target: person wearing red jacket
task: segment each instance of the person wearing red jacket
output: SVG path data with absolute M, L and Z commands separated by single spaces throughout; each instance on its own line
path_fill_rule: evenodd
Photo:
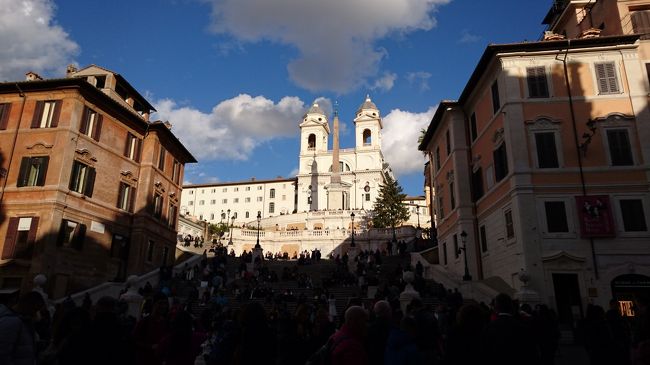
M 368 364 L 368 356 L 364 345 L 364 341 L 366 334 L 368 315 L 364 308 L 358 306 L 352 306 L 345 311 L 345 323 L 332 337 L 333 346 L 331 351 L 331 363 L 334 365 L 364 365 Z

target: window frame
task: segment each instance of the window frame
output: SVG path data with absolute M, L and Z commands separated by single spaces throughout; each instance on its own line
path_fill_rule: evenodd
M 127 132 L 125 144 L 125 149 L 123 155 L 127 158 L 132 160 L 136 162 L 140 162 L 141 156 L 142 143 L 142 139 L 139 138 L 131 132 Z
M 47 172 L 49 164 L 49 156 L 24 156 L 21 160 L 19 175 L 16 182 L 16 187 L 39 187 L 45 186 L 45 182 L 47 177 Z M 32 182 L 32 173 L 34 165 L 39 165 L 34 181 Z
M 650 218 L 648 213 L 650 212 L 650 198 L 642 194 L 617 194 L 611 200 L 613 205 L 615 205 L 615 219 L 617 232 L 617 236 L 622 237 L 643 237 L 645 238 L 650 237 Z M 621 204 L 621 200 L 637 200 L 641 201 L 641 207 L 643 210 L 646 229 L 645 231 L 625 231 L 625 222 Z
M 574 238 L 578 237 L 577 226 L 577 214 L 575 210 L 575 201 L 573 196 L 569 197 L 563 196 L 545 196 L 537 200 L 538 204 L 538 208 L 537 209 L 540 222 L 539 225 L 541 228 L 542 237 L 546 239 L 569 238 Z M 564 206 L 568 231 L 566 232 L 549 232 L 546 210 L 546 202 L 562 202 Z
M 8 128 L 8 124 L 9 118 L 11 112 L 12 104 L 11 102 L 3 102 L 5 103 L 0 103 L 0 130 L 5 130 Z
M 526 82 L 527 86 L 525 90 L 526 90 L 527 94 L 527 98 L 532 99 L 545 99 L 550 98 L 550 86 L 548 80 L 548 69 L 544 66 L 531 66 L 525 68 L 526 74 Z M 544 90 L 539 88 L 540 85 L 544 85 Z M 544 73 L 540 77 L 540 70 Z M 534 83 L 531 83 L 532 80 Z
M 499 183 L 508 177 L 509 173 L 508 158 L 508 149 L 504 140 L 493 150 L 493 159 L 494 173 L 495 183 Z M 502 166 L 497 164 L 497 162 L 501 162 L 505 164 Z M 503 156 L 501 156 L 501 152 L 498 152 L 503 148 Z M 497 167 L 501 166 L 501 168 Z
M 34 113 L 31 125 L 31 128 L 34 129 L 57 128 L 60 116 L 61 108 L 62 104 L 62 100 L 41 100 L 36 102 Z M 45 125 L 43 125 L 44 112 L 46 111 L 46 105 L 50 106 L 47 109 L 49 117 L 45 123 Z
M 88 137 L 98 142 L 100 139 L 103 120 L 102 114 L 87 106 L 84 106 L 84 110 L 81 118 L 79 130 L 80 134 Z
M 499 91 L 499 86 L 498 79 L 495 79 L 491 86 L 491 97 L 492 101 L 493 115 L 496 115 L 498 111 L 501 107 Z
M 608 126 L 603 128 L 604 140 L 606 150 L 607 160 L 608 166 L 613 167 L 621 167 L 623 168 L 637 165 L 637 160 L 635 154 L 635 150 L 632 145 L 633 139 L 631 138 L 635 135 L 631 131 L 632 127 L 622 126 Z M 625 131 L 627 137 L 630 159 L 631 159 L 630 164 L 614 164 L 614 161 L 610 141 L 610 132 L 614 131 Z
M 165 148 L 160 143 L 159 147 L 157 164 L 157 168 L 162 172 L 164 172 L 165 171 L 166 157 L 167 152 Z
M 123 181 L 119 183 L 118 195 L 117 208 L 130 213 L 133 213 L 134 209 L 134 205 L 136 193 L 136 188 L 133 186 Z
M 514 217 L 511 208 L 507 208 L 503 210 L 504 226 L 505 236 L 505 240 L 509 243 L 516 240 L 516 234 L 514 224 Z
M 597 95 L 615 95 L 624 93 L 623 87 L 619 73 L 619 65 L 617 61 L 611 60 L 606 61 L 595 62 L 592 69 L 597 92 Z M 602 90 L 601 78 L 599 77 L 599 73 L 598 66 L 604 66 L 603 70 L 606 74 L 607 72 L 606 66 L 611 64 L 613 75 L 605 75 L 606 80 L 605 81 L 608 85 L 606 90 Z M 613 77 L 616 82 L 616 90 L 610 90 L 609 79 Z
M 74 160 L 70 177 L 69 186 L 69 190 L 87 197 L 91 198 L 93 194 L 96 172 L 95 168 L 85 163 L 78 160 Z M 83 171 L 82 169 L 87 169 L 87 171 Z

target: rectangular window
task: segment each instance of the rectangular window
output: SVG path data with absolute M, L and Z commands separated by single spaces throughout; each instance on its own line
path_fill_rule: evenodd
M 162 171 L 166 170 L 165 169 L 165 163 L 166 151 L 165 149 L 161 144 L 159 154 L 157 167 Z
M 222 204 L 227 204 L 228 200 L 226 199 L 222 199 Z
M 269 205 L 269 213 L 274 213 L 275 204 L 272 202 L 270 202 Z
M 257 186 L 257 190 L 261 190 L 264 188 L 261 186 Z
M 491 87 L 492 103 L 493 108 L 493 112 L 495 115 L 500 108 L 500 102 L 499 91 L 498 82 L 499 81 L 495 80 Z
M 494 170 L 493 165 L 489 165 L 486 169 L 486 178 L 487 188 L 488 190 L 491 189 L 494 184 Z
M 473 112 L 470 118 L 470 132 L 471 140 L 474 141 L 476 140 L 477 136 L 477 125 L 476 114 L 474 113 Z
M 458 259 L 459 257 L 460 252 L 458 244 L 458 238 L 456 234 L 454 234 L 453 237 L 453 243 L 454 255 L 455 259 Z
M 633 165 L 633 161 L 631 148 L 628 131 L 627 129 L 607 129 L 607 136 L 609 151 L 611 159 L 611 164 L 614 166 L 626 166 Z
M 153 205 L 153 216 L 158 219 L 162 218 L 163 197 L 161 194 L 157 193 L 154 194 Z M 202 200 L 200 203 L 203 202 Z M 203 204 L 198 204 L 201 205 Z
M 456 204 L 455 200 L 454 183 L 452 182 L 450 183 L 449 184 L 450 196 L 450 200 L 451 210 L 455 209 Z
M 534 134 L 536 146 L 538 168 L 558 168 L 559 166 L 557 150 L 555 140 L 555 132 L 540 132 Z
M 135 196 L 135 188 L 121 181 L 119 186 L 118 201 L 118 208 L 129 212 L 133 212 L 133 208 Z
M 204 205 L 205 201 L 203 200 L 199 200 L 199 204 L 197 204 L 201 206 Z
M 366 193 L 368 194 L 365 194 L 365 201 L 368 201 L 369 203 L 370 199 L 370 193 Z
M 227 192 L 227 188 L 222 188 L 222 192 L 225 192 L 223 193 Z
M 443 219 L 444 217 L 444 200 L 442 196 L 441 195 L 438 199 L 438 205 L 439 219 Z
M 443 256 L 443 262 L 445 266 L 446 264 L 447 266 L 448 262 L 447 245 L 448 244 L 444 243 L 442 244 Z
M 33 246 L 35 241 L 38 225 L 39 217 L 11 217 L 9 219 L 8 226 L 2 250 L 1 259 L 23 258 L 30 258 Z
M 247 210 L 245 213 L 245 218 L 249 218 L 250 216 L 249 212 Z
M 239 198 L 234 198 L 233 201 L 234 203 L 238 203 L 239 202 Z
M 154 249 L 155 247 L 154 241 L 150 240 L 148 240 L 147 248 L 147 252 L 146 261 L 148 262 L 152 262 L 153 260 Z
M 257 202 L 262 202 L 263 201 L 263 197 L 257 197 Z
M 70 190 L 84 195 L 88 197 L 92 197 L 94 187 L 95 177 L 96 173 L 94 168 L 75 160 L 73 163 L 69 187 Z
M 448 129 L 446 132 L 446 155 L 449 156 L 451 152 L 451 143 L 450 132 Z
M 436 147 L 434 154 L 434 158 L 435 166 L 436 171 L 440 170 L 441 165 L 440 160 L 440 156 L 439 147 Z
M 634 232 L 647 231 L 646 220 L 642 200 L 638 199 L 621 199 L 619 202 L 620 206 L 624 229 L 627 232 Z
M 506 235 L 507 239 L 511 239 L 514 238 L 514 226 L 512 212 L 511 210 L 507 210 L 504 215 L 505 219 Z
M 137 162 L 141 161 L 140 160 L 140 156 L 142 140 L 138 138 L 130 132 L 127 132 L 126 143 L 125 145 L 124 156 Z
M 0 103 L 0 130 L 3 130 L 7 129 L 8 124 L 8 120 L 11 109 L 11 103 Z
M 615 62 L 607 62 L 603 63 L 596 63 L 595 66 L 597 82 L 598 84 L 599 94 L 606 94 L 619 93 L 620 91 L 616 73 L 616 69 Z
M 17 187 L 32 186 L 44 186 L 49 160 L 49 156 L 42 156 L 38 157 L 22 157 L 17 186 Z
M 501 181 L 504 177 L 508 175 L 508 167 L 506 146 L 503 142 L 493 153 L 495 176 L 497 182 Z
M 479 229 L 479 233 L 481 242 L 481 251 L 484 253 L 488 251 L 487 240 L 486 229 L 485 225 L 481 225 Z
M 286 201 L 286 195 L 282 195 L 282 201 Z
M 245 202 L 248 203 L 252 200 L 250 199 L 252 198 L 248 197 L 246 199 L 245 197 Z
M 569 232 L 565 203 L 562 201 L 544 201 L 545 208 L 545 212 L 547 223 L 547 231 L 550 233 L 564 233 Z
M 174 183 L 179 184 L 180 172 L 181 167 L 180 163 L 176 160 L 174 160 L 173 163 L 173 168 L 172 179 Z
M 248 191 L 250 191 L 250 189 L 251 191 L 250 186 L 247 186 L 245 190 Z
M 269 193 L 269 197 L 272 199 L 275 198 L 275 189 L 270 189 Z
M 483 195 L 484 194 L 483 183 L 482 169 L 478 168 L 477 170 L 472 173 L 472 197 L 474 202 L 475 202 L 480 199 Z
M 548 98 L 549 96 L 547 80 L 546 71 L 544 67 L 529 67 L 526 69 L 527 75 L 527 80 L 529 95 L 530 98 Z
M 85 233 L 86 229 L 85 225 L 79 223 L 74 221 L 62 219 L 61 229 L 59 230 L 58 245 L 64 247 L 70 247 L 79 250 L 83 249 L 83 244 L 85 237 Z
M 57 127 L 60 114 L 61 105 L 61 101 L 48 100 L 50 101 L 37 101 L 32 121 L 31 128 L 53 128 Z
M 167 220 L 168 226 L 175 229 L 176 225 L 177 217 L 178 213 L 177 215 L 178 210 L 176 205 L 170 204 L 168 208 L 168 213 Z M 214 219 L 214 214 L 212 214 L 212 218 L 210 219 Z
M 217 204 L 216 203 L 216 199 L 212 199 L 211 201 L 210 199 L 210 204 L 213 205 Z
M 128 255 L 128 247 L 129 241 L 128 237 L 118 234 L 114 234 L 112 238 L 111 248 L 110 252 L 110 256 L 114 258 L 119 258 L 126 259 Z
M 216 189 L 211 189 L 211 193 L 215 193 L 216 191 Z
M 80 125 L 80 133 L 94 139 L 94 140 L 99 141 L 101 132 L 102 122 L 102 115 L 91 109 L 86 106 L 82 115 L 82 119 Z
M 194 201 L 189 201 L 188 204 L 189 205 L 191 206 L 194 205 Z

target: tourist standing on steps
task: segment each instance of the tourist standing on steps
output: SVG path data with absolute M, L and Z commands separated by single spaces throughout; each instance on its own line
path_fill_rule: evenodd
M 331 361 L 332 365 L 368 365 L 368 360 L 366 350 L 364 346 L 364 340 L 366 335 L 368 316 L 365 310 L 359 306 L 352 306 L 345 311 L 345 320 L 344 324 L 332 337 L 334 346 L 331 350 Z
M 36 363 L 37 349 L 35 348 L 36 340 L 36 334 L 33 328 L 33 322 L 38 313 L 45 305 L 43 298 L 40 293 L 32 291 L 22 296 L 16 305 L 11 309 L 4 305 L 0 304 L 0 364 L 32 365 Z

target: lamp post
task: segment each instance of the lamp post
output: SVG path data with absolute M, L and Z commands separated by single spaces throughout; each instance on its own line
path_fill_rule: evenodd
M 235 215 L 233 215 L 231 219 L 231 222 L 229 232 L 229 238 L 228 245 L 233 245 L 232 238 L 232 232 L 234 224 L 235 219 Z
M 349 246 L 353 248 L 356 247 L 355 241 L 354 230 L 354 221 L 355 215 L 353 211 L 350 216 L 351 218 L 352 231 L 351 238 L 351 246 Z
M 223 233 L 222 231 L 223 225 L 223 221 L 224 215 L 225 215 L 223 210 L 221 210 L 219 228 L 218 238 L 217 240 L 218 244 L 221 244 L 221 237 Z
M 261 248 L 260 241 L 259 242 L 260 230 L 261 212 L 258 211 L 257 218 L 257 241 L 255 247 L 257 249 Z
M 460 251 L 462 250 L 464 254 L 464 273 L 463 278 L 462 276 L 463 281 L 471 281 L 472 279 L 468 269 L 467 255 L 466 248 L 467 233 L 463 230 L 460 235 L 463 246 L 458 250 Z

